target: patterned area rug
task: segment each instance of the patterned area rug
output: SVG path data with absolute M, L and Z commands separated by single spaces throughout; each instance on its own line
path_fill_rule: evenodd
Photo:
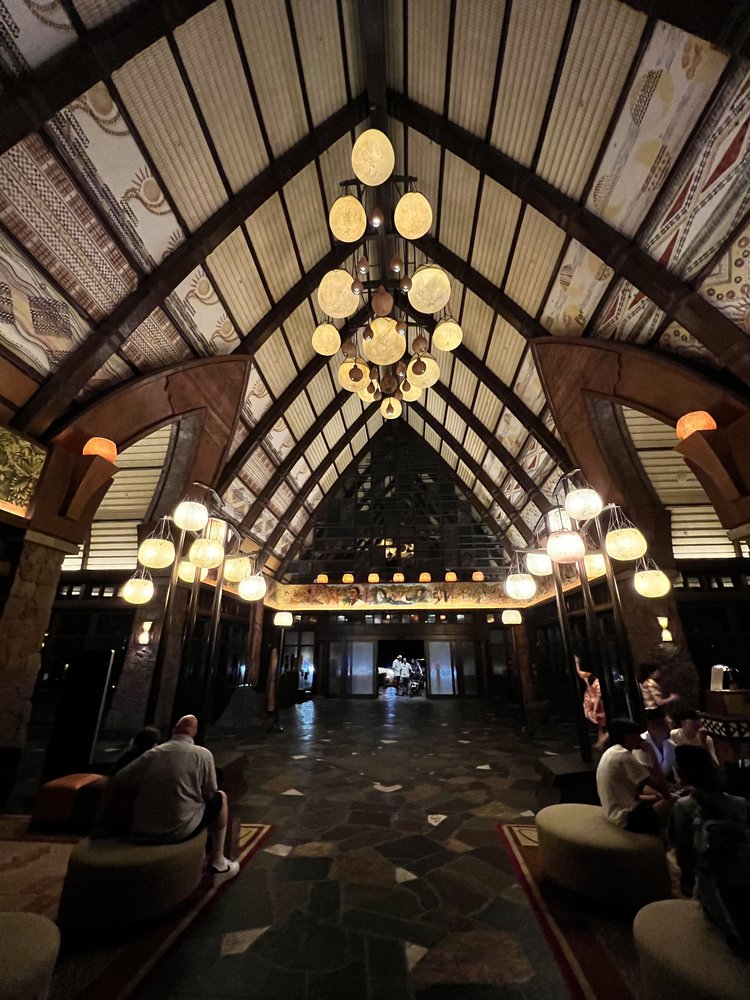
M 234 883 L 230 881 L 215 887 L 205 878 L 189 899 L 164 919 L 127 939 L 116 943 L 91 945 L 63 940 L 49 1000 L 124 1000 L 156 965 L 208 903 Z M 26 834 L 29 817 L 0 816 L 0 893 L 3 909 L 39 913 L 54 919 L 70 853 L 78 838 Z M 242 867 L 250 860 L 270 834 L 273 827 L 266 824 L 241 824 L 238 859 Z
M 498 826 L 500 837 L 569 987 L 571 996 L 577 1000 L 637 1000 L 639 994 L 637 957 L 632 939 L 632 914 L 613 913 L 611 909 L 576 896 L 558 887 L 545 877 L 540 860 L 536 827 L 532 825 L 503 824 Z

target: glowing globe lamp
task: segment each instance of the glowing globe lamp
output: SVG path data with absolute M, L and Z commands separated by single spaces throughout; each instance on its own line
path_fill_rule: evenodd
M 156 569 L 161 569 L 172 565 L 175 558 L 175 546 L 169 538 L 149 537 L 142 542 L 138 550 L 138 561 L 145 567 Z
M 372 584 L 378 583 L 380 582 L 380 578 L 378 573 L 374 572 L 368 575 L 368 582 Z
M 126 582 L 121 589 L 120 594 L 122 598 L 130 604 L 139 605 L 146 604 L 152 599 L 154 592 L 154 586 L 152 580 L 146 577 L 133 577 Z
M 173 519 L 177 527 L 183 530 L 197 533 L 201 532 L 205 528 L 208 521 L 208 511 L 205 505 L 199 502 L 193 501 L 182 501 L 177 507 L 174 512 Z
M 602 575 L 606 572 L 606 567 L 603 553 L 587 553 L 584 557 L 585 570 L 587 577 L 592 578 L 598 577 Z
M 419 583 L 427 583 L 431 582 L 431 574 L 427 572 L 422 572 L 419 576 Z
M 526 565 L 529 572 L 535 576 L 545 577 L 551 575 L 553 571 L 552 563 L 546 552 L 538 551 L 533 552 L 528 552 L 525 557 Z
M 637 592 L 642 596 L 649 598 L 660 598 L 667 594 L 671 588 L 671 582 L 664 572 L 657 568 L 636 571 L 634 575 L 634 585 Z
M 716 430 L 717 426 L 716 422 L 712 416 L 706 411 L 699 410 L 690 412 L 682 416 L 678 421 L 676 425 L 676 435 L 680 440 L 684 440 L 696 431 L 709 431 Z
M 552 561 L 559 564 L 575 563 L 585 555 L 585 544 L 582 536 L 577 531 L 570 529 L 552 532 L 548 537 L 546 548 L 547 554 Z
M 565 512 L 573 519 L 577 521 L 585 521 L 595 517 L 602 511 L 603 503 L 599 494 L 593 488 L 581 488 L 570 491 L 565 499 Z
M 512 609 L 502 611 L 501 621 L 505 625 L 516 625 L 522 623 L 522 616 L 520 611 Z
M 101 457 L 109 462 L 114 463 L 117 457 L 117 449 L 116 445 L 112 440 L 100 437 L 94 437 L 87 441 L 82 450 L 82 454 L 88 456 L 95 455 Z
M 228 559 L 225 564 L 224 571 L 224 579 L 231 583 L 238 583 L 247 576 L 249 575 L 252 569 L 251 563 L 249 558 L 245 556 L 239 556 L 239 557 Z
M 481 571 L 474 571 L 472 574 L 472 582 L 484 582 L 484 573 Z
M 400 572 L 395 572 L 393 575 L 393 583 L 404 583 L 405 579 L 404 574 Z
M 195 581 L 196 575 L 199 571 L 201 581 L 205 580 L 208 575 L 208 569 L 200 569 L 194 564 L 188 560 L 182 560 L 178 566 L 178 576 L 181 581 L 192 585 Z
M 209 569 L 218 567 L 224 558 L 225 553 L 223 544 L 220 540 L 209 538 L 198 538 L 192 544 L 189 551 L 189 560 L 198 567 L 204 569 Z
M 510 573 L 506 578 L 504 587 L 507 595 L 513 600 L 530 600 L 535 594 L 537 589 L 536 582 L 531 574 L 525 573 Z
M 238 585 L 238 592 L 240 597 L 244 600 L 250 602 L 259 600 L 265 596 L 267 588 L 265 578 L 260 574 L 252 574 L 242 579 Z
M 328 584 L 329 580 L 328 575 L 323 573 L 317 575 L 314 582 L 318 584 Z
M 610 530 L 605 537 L 605 549 L 610 558 L 621 561 L 633 561 L 644 555 L 647 549 L 647 542 L 640 530 L 633 526 Z
M 457 581 L 457 574 L 453 571 L 447 571 L 445 575 L 445 582 L 453 583 Z
M 284 628 L 293 626 L 293 616 L 291 612 L 287 611 L 280 611 L 275 613 L 273 623 L 275 626 Z

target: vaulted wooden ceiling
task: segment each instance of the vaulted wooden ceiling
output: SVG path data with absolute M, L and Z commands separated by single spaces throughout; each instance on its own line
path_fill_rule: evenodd
M 383 424 L 378 410 L 339 390 L 337 364 L 313 354 L 309 336 L 321 316 L 314 293 L 323 273 L 349 259 L 353 248 L 334 243 L 327 225 L 328 210 L 350 170 L 349 155 L 355 135 L 374 122 L 387 130 L 397 151 L 397 169 L 416 176 L 435 212 L 432 233 L 415 243 L 415 260 L 433 259 L 454 276 L 450 308 L 464 329 L 464 342 L 453 355 L 441 355 L 441 381 L 403 416 L 445 460 L 513 547 L 526 541 L 567 461 L 528 345 L 536 338 L 552 336 L 615 338 L 681 357 L 716 377 L 749 384 L 750 159 L 746 154 L 750 116 L 750 11 L 738 0 L 630 0 L 169 0 L 7 0 L 0 24 L 0 359 L 20 369 L 36 386 L 21 406 L 3 405 L 16 427 L 44 438 L 112 387 L 187 359 L 235 352 L 254 357 L 245 404 L 219 488 L 273 561 L 281 560 L 337 478 Z

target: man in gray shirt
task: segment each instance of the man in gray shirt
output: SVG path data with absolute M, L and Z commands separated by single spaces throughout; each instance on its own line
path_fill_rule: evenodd
M 177 843 L 188 839 L 206 827 L 213 845 L 208 869 L 216 881 L 222 881 L 235 876 L 239 871 L 239 863 L 223 856 L 228 818 L 227 795 L 218 789 L 213 757 L 209 750 L 194 743 L 199 723 L 194 715 L 187 715 L 177 721 L 171 739 L 144 753 L 112 778 L 112 792 L 116 797 L 121 790 L 132 795 L 132 819 L 129 836 L 135 842 L 147 844 Z

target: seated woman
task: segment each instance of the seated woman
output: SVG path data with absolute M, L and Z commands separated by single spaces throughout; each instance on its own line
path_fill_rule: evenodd
M 688 710 L 679 715 L 679 727 L 671 730 L 670 737 L 675 746 L 686 745 L 705 749 L 711 758 L 716 768 L 720 766 L 717 756 L 713 739 L 702 727 L 700 716 L 696 710 Z
M 655 762 L 649 765 L 638 760 L 634 752 L 642 748 L 643 742 L 638 725 L 630 719 L 614 719 L 610 725 L 609 746 L 600 759 L 596 773 L 597 789 L 605 817 L 615 825 L 631 832 L 657 834 L 666 823 L 672 804 L 669 789 L 665 779 Z M 644 794 L 648 788 L 652 794 Z

